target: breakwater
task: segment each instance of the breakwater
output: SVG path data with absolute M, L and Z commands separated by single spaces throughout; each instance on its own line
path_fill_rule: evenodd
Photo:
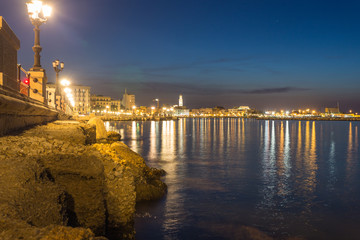
M 0 166 L 2 170 L 0 176 L 0 239 L 100 239 L 134 239 L 134 215 L 136 202 L 161 198 L 166 192 L 166 186 L 159 178 L 165 173 L 160 170 L 148 167 L 142 157 L 128 148 L 125 144 L 106 138 L 98 138 L 96 126 L 72 121 L 56 121 L 56 122 L 30 129 L 17 136 L 5 136 L 0 138 Z

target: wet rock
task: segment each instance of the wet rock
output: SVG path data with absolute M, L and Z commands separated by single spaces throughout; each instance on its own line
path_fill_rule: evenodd
M 121 139 L 121 135 L 118 133 L 113 131 L 109 131 L 108 133 L 107 131 L 107 142 L 110 143 L 114 142 L 122 140 Z

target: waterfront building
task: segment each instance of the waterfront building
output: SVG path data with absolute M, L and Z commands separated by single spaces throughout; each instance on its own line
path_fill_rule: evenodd
M 135 95 L 129 94 L 128 94 L 126 89 L 125 88 L 125 92 L 123 96 L 122 103 L 122 104 L 126 110 L 132 110 L 135 105 Z
M 178 107 L 174 107 L 173 110 L 173 116 L 178 117 L 188 117 L 190 114 L 190 110 L 187 108 L 183 106 L 176 106 Z
M 66 87 L 67 88 L 71 89 L 71 92 L 74 98 L 74 106 L 71 106 L 72 108 L 70 112 L 72 112 L 75 114 L 86 115 L 90 113 L 90 91 L 91 87 L 87 86 L 77 85 L 71 85 Z M 46 94 L 48 106 L 55 108 L 55 101 L 56 103 L 55 94 L 55 84 L 51 83 L 47 83 L 49 84 L 46 84 Z M 65 96 L 64 88 L 61 88 L 61 92 L 63 96 L 61 104 L 58 103 L 62 108 L 63 111 L 68 112 L 67 109 L 70 105 L 69 101 Z
M 191 110 L 191 114 L 194 116 L 211 116 L 213 112 L 212 108 L 202 108 L 198 109 L 193 109 Z
M 240 107 L 236 107 L 229 109 L 228 110 L 229 114 L 235 116 L 245 116 L 250 113 L 251 113 L 251 108 L 248 106 L 238 106 Z
M 221 116 L 225 115 L 227 111 L 226 110 L 224 107 L 220 106 L 217 106 L 212 109 L 212 113 L 216 116 Z
M 183 98 L 181 94 L 180 93 L 179 100 L 179 105 L 177 106 L 182 107 L 183 107 Z
M 74 97 L 74 101 L 73 112 L 77 114 L 84 115 L 86 115 L 90 113 L 90 107 L 91 109 L 90 100 L 90 93 L 91 87 L 87 86 L 77 85 L 71 85 L 67 88 L 70 88 L 72 91 Z
M 116 100 L 112 99 L 111 101 L 110 110 L 114 112 L 119 112 L 121 110 L 122 106 L 122 101 L 120 100 Z
M 109 109 L 110 108 L 112 99 L 111 98 L 111 97 L 100 95 L 96 95 L 92 94 L 90 99 L 91 105 L 91 111 L 103 111 L 107 109 L 107 105 Z
M 91 95 L 91 112 L 101 112 L 106 110 L 106 112 L 118 112 L 121 110 L 122 102 L 121 100 L 115 100 L 108 96 L 98 95 Z
M 340 114 L 340 112 L 339 107 L 335 107 L 337 108 L 325 108 L 325 114 Z

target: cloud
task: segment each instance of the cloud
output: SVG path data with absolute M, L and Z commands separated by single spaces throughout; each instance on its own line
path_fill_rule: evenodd
M 278 93 L 295 92 L 302 91 L 306 91 L 311 90 L 307 88 L 289 87 L 281 87 L 279 88 L 269 88 L 257 89 L 245 91 L 244 93 L 251 94 L 267 94 Z
M 218 67 L 222 68 L 221 64 L 239 63 L 243 63 L 243 64 L 250 60 L 254 58 L 249 56 L 250 57 L 236 58 L 221 58 L 206 60 L 199 60 L 184 64 L 177 64 L 166 66 L 154 68 L 143 68 L 144 72 L 149 73 L 157 72 L 172 71 L 173 71 L 196 68 L 206 66 L 211 64 L 213 68 L 214 66 L 212 65 L 219 65 Z M 229 68 L 225 68 L 225 70 L 227 69 Z
M 167 92 L 172 93 L 172 92 L 176 93 L 180 92 L 184 94 L 207 95 L 225 95 L 248 94 L 276 94 L 292 92 L 307 91 L 311 89 L 306 88 L 293 87 L 287 86 L 288 87 L 268 88 L 251 89 L 229 88 L 225 88 L 220 85 L 213 85 L 213 84 L 205 86 L 194 83 L 179 83 L 157 82 L 142 82 L 140 88 L 145 92 L 151 91 L 155 93 L 162 93 Z

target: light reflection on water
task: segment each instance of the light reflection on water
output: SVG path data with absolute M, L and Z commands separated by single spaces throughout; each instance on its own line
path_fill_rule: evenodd
M 107 128 L 121 133 L 125 142 L 135 151 L 144 156 L 150 166 L 166 169 L 167 175 L 164 180 L 168 186 L 168 195 L 161 201 L 138 205 L 138 213 L 150 213 L 151 218 L 138 217 L 136 221 L 137 239 L 232 239 L 237 237 L 239 226 L 244 225 L 254 226 L 276 237 L 301 236 L 307 239 L 358 239 L 360 235 L 360 183 L 358 122 L 279 121 L 223 118 L 225 119 L 181 119 L 177 121 L 149 122 L 111 122 L 106 124 Z

